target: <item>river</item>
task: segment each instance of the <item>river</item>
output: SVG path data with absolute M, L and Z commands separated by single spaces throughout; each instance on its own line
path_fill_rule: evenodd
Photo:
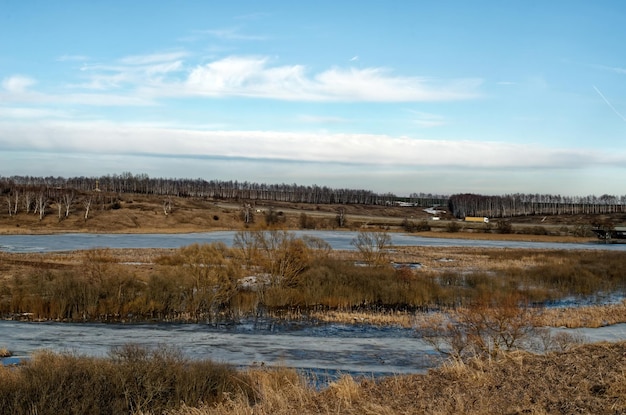
M 229 246 L 232 245 L 236 231 L 217 231 L 215 232 L 176 234 L 103 234 L 77 233 L 42 235 L 0 235 L 0 251 L 21 253 L 32 252 L 52 252 L 82 250 L 96 248 L 177 248 L 195 243 L 203 243 L 222 242 Z M 626 251 L 626 244 L 608 244 L 599 242 L 581 243 L 562 243 L 457 239 L 424 237 L 401 233 L 388 233 L 394 246 L 464 247 L 504 248 L 525 249 L 573 249 Z M 351 243 L 358 233 L 350 231 L 292 231 L 296 236 L 301 237 L 306 235 L 322 239 L 329 243 L 334 250 L 350 250 L 355 248 Z
M 345 373 L 355 375 L 378 376 L 394 374 L 421 373 L 439 362 L 438 356 L 432 347 L 417 337 L 414 330 L 396 327 L 379 327 L 367 325 L 315 324 L 278 323 L 269 321 L 245 322 L 240 324 L 217 326 L 202 324 L 155 323 L 149 324 L 121 324 L 0 321 L 0 347 L 7 347 L 15 356 L 4 363 L 10 363 L 25 357 L 38 350 L 45 349 L 57 352 L 69 352 L 90 356 L 106 356 L 114 347 L 131 343 L 148 347 L 167 346 L 178 348 L 186 357 L 193 359 L 209 359 L 242 367 L 261 365 L 281 365 L 295 368 L 324 377 Z M 626 323 L 593 329 L 553 329 L 581 336 L 588 342 L 626 340 Z
M 245 323 L 233 325 L 215 326 L 204 324 L 121 324 L 0 321 L 0 345 L 11 350 L 17 359 L 26 357 L 36 350 L 46 349 L 58 352 L 74 352 L 82 355 L 105 356 L 114 347 L 130 343 L 151 347 L 163 345 L 176 347 L 186 356 L 193 359 L 208 359 L 244 367 L 264 364 L 271 365 L 283 365 L 326 375 L 341 373 L 362 374 L 377 376 L 382 375 L 421 372 L 432 365 L 436 355 L 430 346 L 416 337 L 413 330 L 403 328 L 332 324 L 315 325 L 289 324 L 278 325 L 270 321 Z
M 188 357 L 197 359 L 206 358 L 243 367 L 263 364 L 287 366 L 332 376 L 338 373 L 381 375 L 423 372 L 437 361 L 437 355 L 430 346 L 415 336 L 414 330 L 401 328 L 335 324 L 279 325 L 275 322 L 246 322 L 242 324 L 218 326 L 203 324 L 128 324 L 33 322 L 0 321 L 0 347 L 7 347 L 16 357 L 3 363 L 26 357 L 36 350 L 47 349 L 58 352 L 75 352 L 83 355 L 104 356 L 114 347 L 129 343 L 151 346 L 166 345 L 178 348 Z M 228 245 L 232 244 L 235 232 L 212 232 L 188 234 L 87 234 L 19 235 L 0 236 L 0 250 L 11 252 L 48 252 L 82 250 L 98 247 L 123 248 L 175 248 L 195 243 L 223 242 Z M 626 246 L 597 243 L 575 244 L 464 240 L 437 238 L 428 238 L 392 233 L 392 244 L 398 246 L 455 246 L 542 249 L 595 249 L 626 250 Z M 296 231 L 297 236 L 309 235 L 324 239 L 335 249 L 353 249 L 351 242 L 357 232 L 309 231 Z M 596 329 L 573 330 L 591 341 L 612 340 L 626 340 L 626 324 Z

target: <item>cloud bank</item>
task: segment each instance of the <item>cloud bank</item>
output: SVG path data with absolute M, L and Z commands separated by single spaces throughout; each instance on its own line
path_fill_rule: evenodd
M 115 124 L 108 122 L 47 121 L 27 124 L 23 123 L 0 122 L 0 148 L 15 151 L 54 151 L 68 153 L 85 153 L 114 155 L 131 154 L 184 158 L 213 157 L 366 165 L 416 167 L 446 167 L 494 169 L 581 168 L 597 165 L 608 164 L 617 166 L 626 162 L 626 156 L 584 149 L 550 148 L 532 144 L 516 144 L 500 142 L 481 142 L 458 140 L 429 140 L 370 134 L 310 133 L 267 131 L 208 131 L 159 127 L 135 124 Z

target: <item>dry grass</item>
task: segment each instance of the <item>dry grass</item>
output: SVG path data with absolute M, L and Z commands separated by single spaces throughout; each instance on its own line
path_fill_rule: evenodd
M 54 210 L 49 208 L 46 216 L 40 221 L 38 215 L 22 213 L 12 216 L 0 211 L 0 234 L 45 234 L 63 232 L 140 233 L 181 233 L 220 230 L 262 229 L 266 226 L 263 214 L 255 214 L 254 223 L 245 226 L 240 217 L 243 202 L 206 200 L 171 196 L 172 211 L 165 215 L 163 209 L 164 197 L 136 194 L 106 195 L 107 203 L 95 203 L 91 208 L 88 220 L 84 220 L 84 209 L 79 203 L 72 207 L 69 217 L 60 219 Z M 301 216 L 303 212 L 315 225 L 307 228 L 323 229 L 336 228 L 335 218 L 339 208 L 345 211 L 347 222 L 346 229 L 363 229 L 403 231 L 402 222 L 407 218 L 416 223 L 424 221 L 432 227 L 433 231 L 415 234 L 428 237 L 519 240 L 532 241 L 575 242 L 585 241 L 590 239 L 561 235 L 564 228 L 591 224 L 592 218 L 570 217 L 562 216 L 558 217 L 559 224 L 542 224 L 543 217 L 520 217 L 515 220 L 526 223 L 513 224 L 521 232 L 517 234 L 506 234 L 484 233 L 483 224 L 478 225 L 454 221 L 427 221 L 431 216 L 419 208 L 365 205 L 323 205 L 301 204 L 274 201 L 258 202 L 255 207 L 266 211 L 271 208 L 281 213 L 281 227 L 296 229 L 301 227 Z M 542 226 L 551 235 L 529 235 L 522 232 L 533 228 L 533 224 Z M 454 233 L 444 232 L 448 222 L 459 224 L 460 232 Z M 113 209 L 110 203 L 113 199 L 117 200 Z
M 537 311 L 536 316 L 532 324 L 537 327 L 595 328 L 622 323 L 626 323 L 626 299 L 618 304 L 557 308 L 545 308 Z M 406 328 L 426 326 L 445 317 L 447 312 L 434 312 L 428 313 L 399 311 L 386 313 L 338 311 L 310 312 L 310 317 L 320 321 L 332 323 L 351 324 L 393 325 Z
M 588 327 L 593 328 L 622 323 L 626 323 L 626 299 L 618 304 L 563 308 L 553 308 L 545 309 L 541 312 L 536 324 L 542 326 L 576 328 Z
M 161 413 L 180 406 L 181 402 L 198 407 L 201 403 L 211 404 L 224 401 L 229 396 L 245 397 L 254 400 L 254 392 L 246 375 L 229 366 L 208 361 L 193 361 L 184 359 L 178 352 L 164 349 L 148 350 L 130 344 L 112 352 L 109 358 L 82 357 L 69 354 L 58 354 L 42 351 L 35 354 L 26 362 L 10 368 L 0 366 L 0 415 L 89 414 L 136 414 Z
M 269 310 L 277 313 L 288 311 L 325 321 L 414 327 L 424 315 L 422 311 L 469 304 L 478 295 L 501 292 L 521 292 L 528 301 L 540 302 L 572 295 L 589 295 L 599 291 L 607 292 L 625 287 L 621 270 L 625 257 L 616 252 L 604 252 L 459 248 L 399 247 L 389 254 L 393 262 L 421 263 L 421 269 L 392 271 L 391 267 L 375 268 L 354 267 L 350 261 L 358 259 L 358 252 L 332 251 L 330 260 L 316 260 L 303 275 L 298 287 L 267 290 L 264 301 Z M 100 315 L 131 313 L 136 316 L 178 318 L 188 311 L 172 301 L 182 284 L 180 267 L 160 265 L 158 259 L 174 255 L 179 250 L 165 249 L 100 249 L 84 251 L 42 254 L 34 253 L 19 254 L 0 252 L 0 306 L 5 314 L 28 312 L 37 314 L 35 318 L 96 318 Z M 626 305 L 577 307 L 569 309 L 546 309 L 539 325 L 575 327 L 604 325 L 626 322 Z M 50 317 L 52 302 L 70 293 L 69 286 L 84 283 L 83 276 L 89 277 L 89 289 L 103 291 L 93 298 L 99 306 L 76 314 L 58 313 Z M 241 314 L 247 312 L 258 304 L 253 292 L 241 292 L 233 304 Z M 121 305 L 105 299 L 119 292 L 110 285 L 121 284 L 128 294 Z M 162 294 L 168 293 L 169 308 L 155 307 Z M 30 297 L 20 296 L 21 291 L 30 293 Z M 362 305 L 374 303 L 375 307 L 367 308 Z M 38 294 L 41 298 L 41 308 L 37 303 Z M 163 315 L 174 310 L 174 316 Z
M 0 347 L 0 358 L 12 357 L 12 352 L 8 349 L 5 347 Z
M 432 414 L 510 414 L 591 414 L 602 415 L 626 413 L 626 343 L 582 345 L 567 352 L 536 355 L 524 352 L 511 353 L 498 360 L 477 360 L 466 363 L 454 362 L 423 375 L 395 376 L 376 381 L 342 377 L 320 392 L 298 380 L 295 374 L 285 374 L 284 369 L 276 372 L 264 371 L 251 373 L 261 398 L 253 406 L 236 396 L 216 405 L 197 408 L 183 407 L 168 413 L 169 415 L 284 414 Z

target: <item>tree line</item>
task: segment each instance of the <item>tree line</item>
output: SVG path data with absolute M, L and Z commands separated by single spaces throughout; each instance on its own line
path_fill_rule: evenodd
M 389 205 L 400 202 L 416 206 L 428 207 L 447 203 L 447 196 L 424 193 L 414 193 L 407 197 L 399 197 L 392 193 L 379 194 L 369 190 L 340 188 L 314 185 L 307 186 L 295 184 L 269 184 L 250 182 L 195 179 L 167 178 L 152 178 L 145 174 L 126 173 L 93 177 L 52 177 L 20 176 L 0 177 L 0 196 L 5 207 L 4 212 L 11 216 L 20 213 L 33 213 L 39 215 L 42 220 L 51 204 L 56 211 L 60 220 L 69 215 L 72 204 L 82 203 L 86 220 L 92 206 L 114 205 L 117 196 L 125 194 L 139 194 L 160 196 L 165 200 L 164 209 L 166 213 L 169 197 L 182 197 L 243 202 L 265 201 L 316 204 Z
M 141 194 L 167 197 L 187 197 L 220 200 L 245 201 L 266 201 L 317 204 L 393 205 L 420 207 L 447 207 L 455 217 L 478 216 L 501 218 L 532 215 L 595 214 L 621 213 L 626 211 L 626 195 L 618 196 L 605 194 L 601 196 L 567 196 L 547 194 L 528 194 L 484 195 L 467 193 L 450 195 L 426 193 L 411 193 L 407 198 L 390 193 L 379 193 L 362 189 L 332 188 L 328 186 L 288 184 L 269 184 L 244 181 L 234 181 L 174 178 L 153 178 L 145 174 L 125 173 L 92 177 L 52 177 L 18 176 L 0 177 L 0 194 L 4 200 L 5 212 L 12 215 L 22 212 L 45 215 L 47 203 L 54 202 L 60 218 L 69 214 L 71 204 L 77 202 L 76 195 L 88 195 L 80 200 L 84 205 L 87 217 L 92 202 L 97 201 L 104 203 L 106 194 L 113 203 L 112 195 L 131 194 Z
M 468 193 L 464 194 L 456 194 L 449 197 L 448 204 L 450 211 L 455 217 L 462 218 L 468 216 L 483 216 L 493 218 L 503 218 L 521 216 L 537 215 L 548 216 L 552 215 L 603 214 L 622 213 L 626 212 L 626 195 L 616 196 L 607 194 L 597 197 L 593 195 L 583 196 L 566 196 L 547 194 L 522 194 L 518 193 L 498 196 L 488 196 Z

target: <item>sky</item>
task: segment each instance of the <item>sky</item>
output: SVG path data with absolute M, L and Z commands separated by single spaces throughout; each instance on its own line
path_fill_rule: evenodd
M 89 177 L 128 172 L 152 177 L 230 180 L 272 184 L 282 183 L 371 190 L 380 193 L 478 193 L 482 194 L 545 193 L 574 196 L 626 194 L 626 2 L 561 0 L 487 1 L 240 1 L 76 1 L 0 0 L 0 177 L 13 175 Z

